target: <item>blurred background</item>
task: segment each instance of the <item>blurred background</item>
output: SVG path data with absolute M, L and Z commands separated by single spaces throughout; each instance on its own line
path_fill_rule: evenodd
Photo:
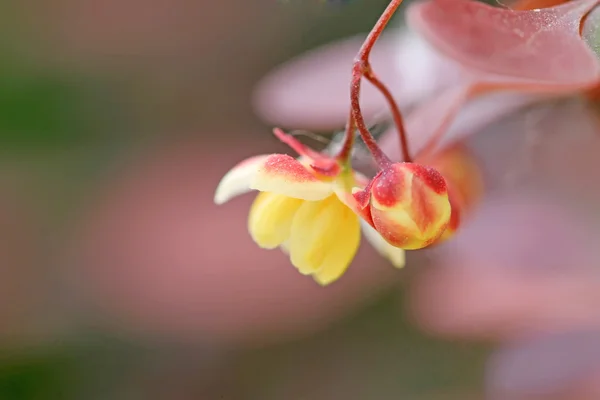
M 484 366 L 490 349 L 484 340 L 464 341 L 437 338 L 417 327 L 405 304 L 407 289 L 416 270 L 429 267 L 428 255 L 410 256 L 408 269 L 398 271 L 365 247 L 349 271 L 336 285 L 323 289 L 291 267 L 284 254 L 257 249 L 246 232 L 246 214 L 253 196 L 245 196 L 219 208 L 211 202 L 218 179 L 235 163 L 252 154 L 287 150 L 270 136 L 270 126 L 256 116 L 252 107 L 253 88 L 271 69 L 310 48 L 369 30 L 388 2 L 384 0 L 356 0 L 342 6 L 315 1 L 102 0 L 57 0 L 50 2 L 4 2 L 0 7 L 0 272 L 0 399 L 154 400 L 221 399 L 291 400 L 350 399 L 468 400 L 484 398 Z
M 232 164 L 253 153 L 284 150 L 252 111 L 251 92 L 257 81 L 276 65 L 304 51 L 337 38 L 368 31 L 387 2 L 383 0 L 357 0 L 343 7 L 314 1 L 254 1 L 120 0 L 90 1 L 62 0 L 50 2 L 4 2 L 0 7 L 0 258 L 0 399 L 151 399 L 315 399 L 352 398 L 468 399 L 478 393 L 484 349 L 435 340 L 417 331 L 401 314 L 403 272 L 390 271 L 387 263 L 367 252 L 342 282 L 324 290 L 297 274 L 283 255 L 256 249 L 244 229 L 249 197 L 217 209 L 211 202 L 216 183 Z

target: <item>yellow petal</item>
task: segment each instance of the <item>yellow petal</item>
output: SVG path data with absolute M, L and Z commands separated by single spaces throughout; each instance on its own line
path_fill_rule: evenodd
M 363 234 L 366 238 L 377 251 L 391 262 L 394 267 L 401 268 L 405 266 L 405 250 L 395 247 L 390 244 L 372 227 L 365 221 L 361 219 L 360 221 Z
M 292 264 L 303 274 L 316 274 L 322 272 L 319 279 L 325 284 L 329 283 L 341 276 L 350 263 L 356 252 L 360 238 L 358 218 L 350 209 L 340 202 L 337 196 L 333 195 L 324 200 L 312 202 L 305 202 L 297 212 L 292 223 L 289 244 L 289 250 Z
M 305 201 L 288 197 L 283 195 L 267 192 L 260 192 L 256 198 L 249 212 L 248 227 L 250 233 L 253 239 L 260 247 L 270 249 L 276 248 L 286 241 L 289 237 L 292 223 L 294 216 L 300 207 Z
M 319 270 L 313 276 L 316 281 L 322 285 L 327 285 L 333 282 L 342 276 L 354 258 L 358 249 L 360 242 L 360 230 L 359 219 L 351 210 L 347 209 L 339 223 L 336 235 L 336 239 L 331 245 Z
M 234 197 L 253 190 L 250 186 L 250 183 L 256 174 L 260 165 L 264 164 L 270 155 L 261 155 L 249 158 L 241 162 L 231 169 L 221 180 L 215 192 L 214 201 L 217 204 L 222 204 Z
M 286 240 L 280 246 L 281 251 L 286 255 L 289 256 L 289 242 L 290 241 Z
M 292 264 L 303 274 L 312 274 L 320 267 L 321 263 L 325 256 L 325 252 L 332 239 L 326 235 L 330 231 L 330 226 L 334 223 L 335 213 L 330 210 L 332 202 L 329 198 L 321 201 L 307 201 L 301 206 L 295 215 L 292 225 L 288 247 Z
M 320 179 L 299 161 L 289 155 L 279 154 L 273 154 L 266 159 L 258 166 L 257 171 L 250 183 L 251 188 L 261 191 L 276 193 L 299 199 L 314 201 L 324 199 L 330 195 L 333 191 L 333 184 Z

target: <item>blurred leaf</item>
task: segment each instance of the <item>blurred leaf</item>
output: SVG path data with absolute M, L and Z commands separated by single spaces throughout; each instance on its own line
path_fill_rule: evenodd
M 68 367 L 70 364 L 66 358 L 60 355 L 39 355 L 35 357 L 28 357 L 5 360 L 0 365 L 0 399 L 7 400 L 63 400 L 67 398 L 68 382 Z
M 47 142 L 72 136 L 75 132 L 75 128 L 80 122 L 77 113 L 78 96 L 74 88 L 51 78 L 37 77 L 22 77 L 0 76 L 0 134 L 3 141 L 34 142 Z
M 115 99 L 106 92 L 106 88 L 91 79 L 80 79 L 66 78 L 59 75 L 42 75 L 31 72 L 23 73 L 0 71 L 0 144 L 6 146 L 54 146 L 88 139 L 106 131 L 112 131 L 117 120 Z
M 479 393 L 486 348 L 471 344 L 460 346 L 425 336 L 404 319 L 397 295 L 388 296 L 325 332 L 286 344 L 259 349 L 247 353 L 238 366 L 236 381 L 241 382 L 240 391 L 246 399 L 268 400 L 285 398 L 291 400 L 343 398 L 347 400 L 376 399 L 380 400 L 404 398 L 414 400 L 423 400 L 438 396 L 442 393 L 449 395 L 444 400 L 465 399 L 464 393 Z

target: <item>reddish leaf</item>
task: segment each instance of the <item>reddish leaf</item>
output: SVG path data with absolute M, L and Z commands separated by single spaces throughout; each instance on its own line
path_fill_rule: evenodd
M 352 62 L 365 38 L 361 35 L 331 43 L 305 53 L 275 69 L 258 84 L 253 95 L 253 104 L 260 117 L 272 124 L 295 129 L 336 129 L 343 126 L 348 116 L 350 104 L 349 88 L 351 76 Z M 394 94 L 404 99 L 407 83 L 398 82 L 397 49 L 403 49 L 402 39 L 395 32 L 384 37 L 380 43 L 374 48 L 372 56 L 373 65 L 384 80 L 394 88 Z M 369 119 L 386 110 L 386 103 L 379 92 L 368 85 L 364 85 L 363 100 L 364 110 Z
M 270 124 L 279 125 L 295 129 L 324 130 L 343 128 L 348 116 L 350 101 L 349 93 L 352 62 L 364 40 L 363 36 L 340 40 L 303 54 L 272 71 L 257 85 L 253 98 L 253 104 L 258 115 Z M 437 52 L 422 38 L 408 31 L 389 30 L 375 46 L 371 55 L 372 65 L 378 76 L 391 90 L 402 108 L 412 106 L 441 89 L 457 83 L 462 78 L 460 65 Z M 370 122 L 386 116 L 388 107 L 381 93 L 368 84 L 364 84 L 361 93 L 361 103 L 365 117 Z
M 445 147 L 479 132 L 489 124 L 512 113 L 521 108 L 548 98 L 547 95 L 536 95 L 510 92 L 490 94 L 469 100 L 469 86 L 457 86 L 452 89 L 446 90 L 424 102 L 407 115 L 406 126 L 409 137 L 410 149 L 415 154 L 421 152 L 427 147 L 429 151 Z M 401 159 L 400 145 L 395 127 L 386 132 L 380 140 L 380 144 L 392 160 L 397 161 Z M 432 137 L 438 137 L 439 141 L 436 145 L 432 146 Z
M 415 4 L 408 10 L 408 22 L 441 51 L 462 63 L 480 70 L 520 80 L 533 80 L 541 84 L 576 86 L 589 86 L 600 79 L 600 70 L 597 58 L 581 38 L 580 33 L 580 22 L 592 8 L 598 4 L 599 0 L 576 0 L 556 7 L 524 11 L 517 11 L 493 7 L 476 1 L 464 0 L 432 0 Z
M 570 0 L 519 0 L 512 4 L 508 7 L 513 10 L 529 10 L 545 8 L 556 6 L 565 3 Z
M 515 109 L 519 105 L 546 98 L 593 89 L 600 81 L 600 64 L 592 51 L 582 38 L 580 32 L 581 21 L 600 0 L 577 0 L 552 8 L 527 11 L 518 11 L 496 8 L 475 1 L 463 0 L 431 0 L 411 6 L 408 17 L 410 22 L 438 49 L 462 64 L 466 73 L 463 81 L 454 87 L 449 88 L 419 105 L 407 118 L 407 127 L 410 136 L 416 138 L 413 148 L 425 153 L 476 132 L 477 127 L 459 122 L 472 120 L 482 114 L 481 107 L 464 107 L 481 96 L 501 91 L 514 91 L 519 104 L 515 108 L 512 100 L 508 102 L 497 95 L 487 96 L 491 101 L 477 101 L 477 105 L 486 105 L 483 120 L 492 120 Z M 384 141 L 393 140 L 387 134 Z

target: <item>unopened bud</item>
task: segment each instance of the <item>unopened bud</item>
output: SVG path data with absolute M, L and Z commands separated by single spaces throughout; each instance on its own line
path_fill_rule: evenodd
M 370 209 L 373 225 L 386 241 L 397 247 L 410 250 L 426 247 L 435 242 L 444 232 L 449 223 L 451 215 L 451 209 L 446 182 L 444 178 L 436 169 L 418 164 L 410 163 L 396 163 L 382 171 L 375 177 L 370 188 Z

